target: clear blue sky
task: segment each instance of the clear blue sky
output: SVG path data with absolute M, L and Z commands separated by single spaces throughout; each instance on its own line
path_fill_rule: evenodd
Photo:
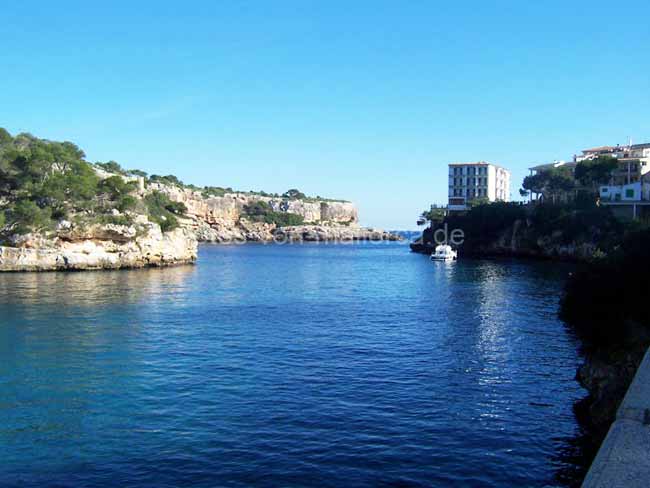
M 280 192 L 294 186 L 310 194 L 351 199 L 360 206 L 362 223 L 389 228 L 413 228 L 416 216 L 432 202 L 444 203 L 447 195 L 447 162 L 488 159 L 513 170 L 513 195 L 530 164 L 568 158 L 586 146 L 650 140 L 650 2 L 486 2 L 284 0 L 86 2 L 6 2 L 1 9 L 2 73 L 0 79 L 0 124 L 14 133 L 26 130 L 44 138 L 73 140 L 83 148 L 91 161 L 114 159 L 126 167 L 161 174 L 174 173 L 188 183 Z

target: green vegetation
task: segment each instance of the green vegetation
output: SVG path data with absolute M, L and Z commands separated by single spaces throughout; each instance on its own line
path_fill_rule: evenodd
M 560 199 L 562 195 L 575 189 L 575 182 L 570 170 L 564 167 L 559 167 L 545 171 L 541 171 L 536 174 L 525 177 L 520 194 L 525 196 L 531 193 L 542 194 L 554 203 Z
M 154 191 L 146 196 L 144 200 L 147 207 L 150 219 L 159 224 L 163 232 L 168 232 L 178 227 L 178 223 L 177 216 L 184 214 L 187 209 L 183 203 L 171 201 L 168 196 L 158 191 Z
M 135 210 L 137 206 L 137 199 L 131 195 L 136 189 L 137 186 L 135 182 L 128 182 L 118 176 L 112 176 L 101 181 L 98 185 L 98 190 L 100 194 L 109 200 L 118 211 L 123 212 Z
M 465 252 L 471 253 L 493 242 L 503 232 L 509 228 L 518 220 L 525 219 L 526 215 L 525 207 L 518 203 L 495 202 L 488 204 L 484 203 L 476 205 L 466 212 L 462 213 L 452 213 L 442 219 L 438 208 L 434 208 L 430 226 L 424 230 L 422 238 L 424 244 L 431 246 L 436 243 L 435 232 L 446 227 L 449 231 L 456 229 L 462 230 L 465 236 L 463 247 Z
M 171 175 L 164 176 L 156 175 L 151 175 L 148 180 L 149 182 L 162 184 L 200 192 L 204 198 L 217 197 L 222 197 L 228 194 L 237 193 L 249 196 L 256 196 L 268 198 L 291 200 L 303 200 L 307 202 L 331 202 L 348 203 L 348 200 L 324 198 L 320 196 L 314 197 L 310 197 L 306 195 L 298 189 L 291 189 L 282 194 L 251 190 L 247 191 L 236 190 L 231 187 L 207 186 L 201 187 L 191 184 L 184 183 L 175 176 Z M 135 170 L 129 170 L 127 174 L 146 177 L 146 173 Z
M 612 176 L 613 171 L 618 167 L 618 160 L 610 156 L 601 156 L 593 160 L 586 160 L 579 163 L 575 169 L 575 178 L 583 187 L 590 188 L 594 194 L 598 192 L 598 186 L 608 184 Z
M 609 347 L 623 343 L 630 335 L 627 330 L 640 327 L 647 329 L 650 324 L 650 308 L 645 305 L 650 284 L 650 228 L 638 230 L 628 229 L 616 251 L 606 258 L 596 260 L 583 266 L 571 276 L 566 285 L 561 302 L 560 317 L 575 328 L 575 329 L 588 346 L 604 346 Z
M 294 200 L 302 199 L 306 199 L 307 197 L 305 194 L 300 191 L 296 189 L 290 189 L 281 196 L 284 198 Z
M 133 176 L 137 177 L 148 178 L 148 174 L 146 172 L 136 169 L 131 169 L 133 170 L 128 170 L 127 173 L 128 176 Z
M 620 220 L 616 219 L 608 207 L 597 207 L 592 199 L 589 205 L 582 204 L 578 201 L 572 204 L 540 204 L 532 206 L 532 210 L 529 214 L 529 221 L 536 234 L 541 236 L 550 235 L 555 233 L 560 235 L 563 242 L 567 244 L 579 241 L 590 241 L 596 239 L 604 248 L 610 248 L 615 245 L 616 241 L 625 230 L 625 226 Z
M 207 186 L 202 189 L 202 196 L 206 198 L 213 197 L 221 197 L 225 196 L 225 194 L 229 193 L 233 193 L 233 189 L 231 188 L 214 187 L 210 186 Z
M 99 168 L 107 172 L 125 176 L 128 174 L 117 162 L 113 161 L 108 162 L 104 163 L 99 162 L 94 164 Z
M 162 176 L 156 174 L 150 176 L 150 181 L 156 183 L 160 183 L 166 185 L 175 186 L 183 188 L 187 186 L 174 175 L 170 175 Z
M 126 214 L 117 215 L 107 214 L 102 214 L 96 217 L 92 220 L 99 223 L 104 224 L 123 225 L 128 226 L 133 224 L 133 219 L 130 215 Z M 78 223 L 83 223 L 83 221 L 78 221 Z
M 598 193 L 598 186 L 610 183 L 613 171 L 618 167 L 618 160 L 610 156 L 601 156 L 593 160 L 585 160 L 576 165 L 574 173 L 567 167 L 562 166 L 539 172 L 536 174 L 525 177 L 519 193 L 523 198 L 532 194 L 542 194 L 552 203 L 557 203 L 562 200 L 567 200 L 566 195 L 571 193 L 571 197 L 582 198 L 583 203 L 590 199 L 595 200 Z
M 165 231 L 178 227 L 178 216 L 186 212 L 185 205 L 173 202 L 162 193 L 153 191 L 143 199 L 137 194 L 138 186 L 135 181 L 127 181 L 127 177 L 144 177 L 148 183 L 157 183 L 197 191 L 205 197 L 219 197 L 235 192 L 232 188 L 206 186 L 202 188 L 185 184 L 174 175 L 150 175 L 137 169 L 127 170 L 115 161 L 88 163 L 82 150 L 70 142 L 55 142 L 36 138 L 30 134 L 20 134 L 14 137 L 4 129 L 0 128 L 0 229 L 5 237 L 19 233 L 52 231 L 61 220 L 71 220 L 77 225 L 89 225 L 95 223 L 110 223 L 131 224 L 136 214 L 146 214 Z M 297 214 L 273 210 L 269 204 L 261 200 L 248 206 L 244 214 L 253 221 L 270 223 L 280 226 L 303 225 L 303 218 Z M 292 200 L 344 202 L 340 200 L 307 197 L 302 191 L 294 188 L 281 195 L 262 192 L 248 192 L 245 194 L 288 201 Z M 106 178 L 99 178 L 98 169 L 111 174 Z
M 487 205 L 491 203 L 488 197 L 477 197 L 472 199 L 467 202 L 467 206 L 470 208 L 479 207 L 477 206 Z
M 0 145 L 6 145 L 12 142 L 12 138 L 9 132 L 5 129 L 0 127 Z
M 284 212 L 278 212 L 274 211 L 269 204 L 263 201 L 257 201 L 245 206 L 244 207 L 244 214 L 251 220 L 255 222 L 264 222 L 270 224 L 274 224 L 281 227 L 286 226 L 291 226 L 302 225 L 304 221 L 303 217 L 294 213 Z
M 446 221 L 449 227 L 463 229 L 467 244 L 475 248 L 488 244 L 497 238 L 505 230 L 512 226 L 514 222 L 525 218 L 526 214 L 524 207 L 517 203 L 495 202 L 494 203 L 477 205 L 464 214 L 458 214 L 450 216 Z
M 0 198 L 7 202 L 2 209 L 8 228 L 15 232 L 24 233 L 33 230 L 46 230 L 53 226 L 53 221 L 65 218 L 72 213 L 88 211 L 94 207 L 93 199 L 96 195 L 99 179 L 89 164 L 82 159 L 86 156 L 78 147 L 69 142 L 60 143 L 38 139 L 29 134 L 20 134 L 13 139 L 4 129 L 0 138 Z
M 545 255 L 544 242 L 568 246 L 586 244 L 597 242 L 602 252 L 614 249 L 620 242 L 621 237 L 630 227 L 615 217 L 610 208 L 597 206 L 592 197 L 583 202 L 578 199 L 572 202 L 563 204 L 541 203 L 529 205 L 518 203 L 495 202 L 490 204 L 480 204 L 462 213 L 453 213 L 441 219 L 441 210 L 434 207 L 431 212 L 422 214 L 431 224 L 423 233 L 423 242 L 430 247 L 435 243 L 435 232 L 446 227 L 449 231 L 459 228 L 465 235 L 462 251 L 467 254 L 482 254 L 497 246 L 502 238 L 509 242 L 517 223 L 517 252 L 534 255 Z
M 432 204 L 429 210 L 423 211 L 418 219 L 417 226 L 426 225 L 428 222 L 430 226 L 436 226 L 441 224 L 444 220 L 447 213 L 447 208 L 443 206 L 439 206 L 435 204 Z
M 81 224 L 108 223 L 130 224 L 133 220 L 131 213 L 147 213 L 152 210 L 164 229 L 170 229 L 177 225 L 176 216 L 184 213 L 184 205 L 166 201 L 154 200 L 161 205 L 145 205 L 136 196 L 137 186 L 136 182 L 127 182 L 122 176 L 128 174 L 117 162 L 96 163 L 97 167 L 115 175 L 101 180 L 91 164 L 85 161 L 85 154 L 71 142 L 55 142 L 39 139 L 29 134 L 20 134 L 13 138 L 5 129 L 0 129 L 0 211 L 0 229 L 7 234 L 22 234 L 34 231 L 41 232 L 53 229 L 59 220 L 69 219 Z
M 11 223 L 15 226 L 15 232 L 22 234 L 29 232 L 31 230 L 44 230 L 52 227 L 52 209 L 47 207 L 43 208 L 39 207 L 35 202 L 26 199 L 22 199 L 17 201 L 14 205 L 7 210 L 7 214 Z

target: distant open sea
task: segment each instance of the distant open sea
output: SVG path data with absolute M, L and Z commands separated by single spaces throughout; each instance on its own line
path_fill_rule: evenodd
M 72 486 L 168 487 L 177 486 L 350 487 L 375 486 L 554 486 L 575 468 L 569 450 L 578 431 L 571 405 L 584 394 L 573 378 L 579 361 L 576 341 L 556 317 L 562 281 L 570 269 L 566 265 L 517 261 L 460 260 L 454 263 L 433 263 L 425 256 L 410 253 L 404 243 L 202 246 L 197 266 L 131 271 L 0 275 L 0 486 Z

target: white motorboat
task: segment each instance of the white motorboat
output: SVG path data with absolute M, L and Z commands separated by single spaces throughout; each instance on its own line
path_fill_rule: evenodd
M 456 251 L 454 251 L 452 247 L 448 245 L 439 245 L 435 248 L 435 252 L 430 255 L 431 260 L 440 261 L 451 261 L 456 260 L 458 256 Z

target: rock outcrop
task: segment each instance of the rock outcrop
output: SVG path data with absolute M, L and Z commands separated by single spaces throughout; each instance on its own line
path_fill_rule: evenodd
M 528 221 L 522 219 L 515 222 L 500 232 L 492 239 L 482 240 L 477 243 L 475 239 L 467 238 L 460 247 L 460 253 L 466 256 L 483 257 L 515 257 L 567 261 L 584 261 L 592 258 L 600 252 L 596 238 L 567 239 L 566 235 L 561 231 L 557 230 L 550 233 L 543 233 Z M 437 245 L 431 229 L 426 229 L 420 238 L 409 245 L 414 252 L 431 254 Z
M 401 239 L 399 236 L 378 229 L 357 227 L 353 226 L 330 226 L 304 225 L 300 226 L 284 227 L 276 229 L 273 233 L 273 239 L 277 242 L 289 242 L 302 241 L 306 242 L 329 241 L 397 241 Z
M 142 221 L 137 225 L 128 226 L 111 224 L 105 225 L 97 224 L 84 229 L 70 229 L 59 232 L 52 236 L 30 235 L 17 237 L 13 247 L 0 247 L 0 271 L 43 271 L 66 270 L 90 270 L 151 267 L 194 263 L 197 257 L 197 242 L 194 234 L 182 228 L 163 233 L 158 225 Z
M 399 240 L 399 237 L 380 230 L 360 227 L 358 223 L 358 212 L 353 203 L 341 201 L 310 199 L 290 199 L 243 193 L 227 193 L 222 196 L 206 196 L 201 191 L 156 183 L 151 183 L 148 188 L 163 193 L 174 201 L 183 203 L 187 209 L 185 219 L 181 220 L 181 225 L 194 233 L 200 242 L 228 243 L 251 242 L 362 240 Z M 250 221 L 245 211 L 246 206 L 262 201 L 275 212 L 295 214 L 304 220 L 304 225 L 279 227 L 274 224 Z
M 5 156 L 0 184 L 0 271 L 32 271 L 86 269 L 110 269 L 168 265 L 194 262 L 197 257 L 197 242 L 269 242 L 278 240 L 390 239 L 389 235 L 376 230 L 359 228 L 357 211 L 354 205 L 346 201 L 310 198 L 294 188 L 281 196 L 252 192 L 244 193 L 218 187 L 186 185 L 173 175 L 148 177 L 144 171 L 123 169 L 116 161 L 88 163 L 82 150 L 72 143 L 44 140 L 25 133 L 14 136 L 0 127 L 0 154 Z
M 602 439 L 614 420 L 618 409 L 650 344 L 650 328 L 634 321 L 629 320 L 617 325 L 623 339 L 607 344 L 592 345 L 589 341 L 583 346 L 584 361 L 577 371 L 576 378 L 581 385 L 588 391 L 588 396 L 579 403 L 577 410 L 577 414 L 582 425 L 595 437 Z

